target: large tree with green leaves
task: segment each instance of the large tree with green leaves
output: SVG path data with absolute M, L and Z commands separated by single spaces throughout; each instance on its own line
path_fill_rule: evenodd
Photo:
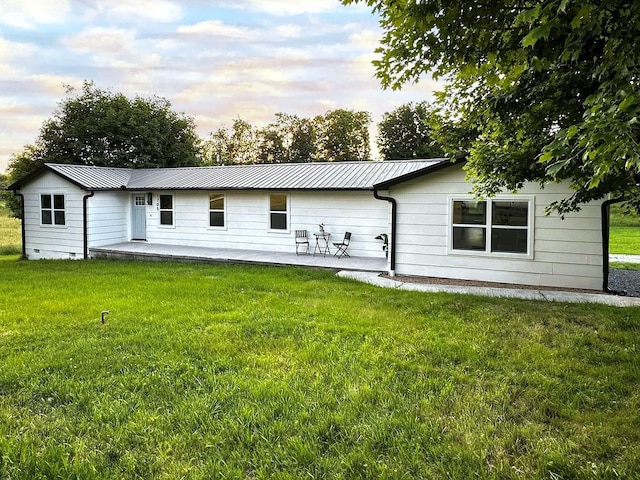
M 491 195 L 502 189 L 517 190 L 525 181 L 548 182 L 569 181 L 574 193 L 554 206 L 562 212 L 579 208 L 580 203 L 603 198 L 608 194 L 623 198 L 640 211 L 640 48 L 640 2 L 625 0 L 597 1 L 593 0 L 495 1 L 491 2 L 427 0 L 361 0 L 378 13 L 384 31 L 376 62 L 377 74 L 385 87 L 399 88 L 430 73 L 447 83 L 441 98 L 445 107 L 444 115 L 452 120 L 442 128 L 455 147 L 469 151 L 467 169 L 478 193 Z M 360 0 L 342 0 L 344 4 L 356 3 Z
M 81 89 L 67 88 L 67 97 L 61 101 L 52 118 L 45 121 L 34 144 L 25 146 L 21 152 L 12 155 L 8 168 L 9 184 L 37 169 L 47 162 L 58 163 L 137 168 L 192 166 L 200 164 L 200 140 L 195 131 L 195 125 L 192 118 L 173 111 L 168 100 L 155 96 L 145 98 L 137 96 L 131 100 L 123 95 L 98 88 L 93 82 L 84 81 Z M 14 215 L 20 215 L 20 207 L 17 198 L 11 197 L 6 199 Z
M 359 161 L 370 160 L 370 138 L 368 128 L 372 120 L 369 112 L 339 109 L 328 112 L 324 115 L 318 116 L 314 119 L 317 135 L 317 160 L 330 162 L 337 161 Z
M 384 160 L 395 159 L 436 158 L 444 155 L 443 149 L 433 138 L 431 126 L 431 121 L 436 119 L 438 113 L 426 102 L 420 102 L 416 104 L 412 103 L 404 104 L 390 112 L 384 113 L 382 121 L 378 125 L 377 145 Z
M 53 117 L 43 124 L 36 145 L 39 157 L 46 162 L 141 168 L 190 166 L 199 164 L 199 138 L 195 131 L 195 125 L 192 118 L 173 111 L 168 100 L 155 96 L 145 98 L 137 96 L 131 99 L 122 94 L 100 89 L 92 82 L 84 82 L 82 89 L 67 88 L 67 98 L 62 101 Z
M 311 162 L 316 150 L 316 141 L 315 128 L 310 120 L 293 115 L 282 113 L 275 113 L 275 121 L 259 131 L 259 157 L 260 163 L 302 163 Z

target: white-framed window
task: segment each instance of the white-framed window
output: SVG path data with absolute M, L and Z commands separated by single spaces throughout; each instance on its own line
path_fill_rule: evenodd
M 57 194 L 41 194 L 40 198 L 41 206 L 41 225 L 57 225 L 62 226 L 66 225 L 65 200 L 65 196 Z
M 144 206 L 147 204 L 146 197 L 144 194 L 135 194 L 134 198 L 134 202 L 136 206 Z
M 462 253 L 485 254 L 500 256 L 518 256 L 532 258 L 533 254 L 533 222 L 534 206 L 532 197 L 511 196 L 485 200 L 480 200 L 469 198 L 450 198 L 450 228 L 449 251 L 453 253 Z
M 169 226 L 174 226 L 174 209 L 173 194 L 159 194 L 159 203 L 160 225 Z
M 285 193 L 271 193 L 269 199 L 269 222 L 270 230 L 288 230 L 288 195 Z
M 226 225 L 226 199 L 224 193 L 211 193 L 209 197 L 209 227 L 224 228 Z

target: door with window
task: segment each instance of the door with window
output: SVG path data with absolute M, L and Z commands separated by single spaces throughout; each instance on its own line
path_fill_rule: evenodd
M 146 240 L 146 195 L 143 193 L 137 193 L 133 195 L 132 210 L 132 240 Z

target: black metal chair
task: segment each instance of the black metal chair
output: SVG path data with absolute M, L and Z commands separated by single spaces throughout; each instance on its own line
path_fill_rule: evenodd
M 351 236 L 351 232 L 346 232 L 344 238 L 342 242 L 338 242 L 332 243 L 336 249 L 334 256 L 342 257 L 343 256 L 349 257 L 349 254 L 347 253 L 347 249 L 350 243 Z
M 296 230 L 295 235 L 296 255 L 300 254 L 299 253 L 299 248 L 306 245 L 305 253 L 309 255 L 309 243 L 307 230 Z

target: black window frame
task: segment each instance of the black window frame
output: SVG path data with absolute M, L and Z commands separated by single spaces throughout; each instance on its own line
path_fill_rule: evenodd
M 159 222 L 160 226 L 169 227 L 175 226 L 175 209 L 174 194 L 161 194 L 158 196 L 159 218 Z M 163 200 L 168 198 L 170 199 L 170 205 L 167 209 L 166 202 L 163 206 Z M 170 221 L 170 223 L 166 223 L 167 217 Z
M 525 196 L 499 198 L 480 200 L 471 198 L 457 197 L 450 198 L 450 226 L 449 253 L 477 254 L 483 255 L 533 258 L 533 238 L 534 202 L 533 197 Z
M 41 225 L 50 226 L 66 226 L 66 199 L 64 194 L 58 194 L 49 193 L 40 195 L 40 219 Z

